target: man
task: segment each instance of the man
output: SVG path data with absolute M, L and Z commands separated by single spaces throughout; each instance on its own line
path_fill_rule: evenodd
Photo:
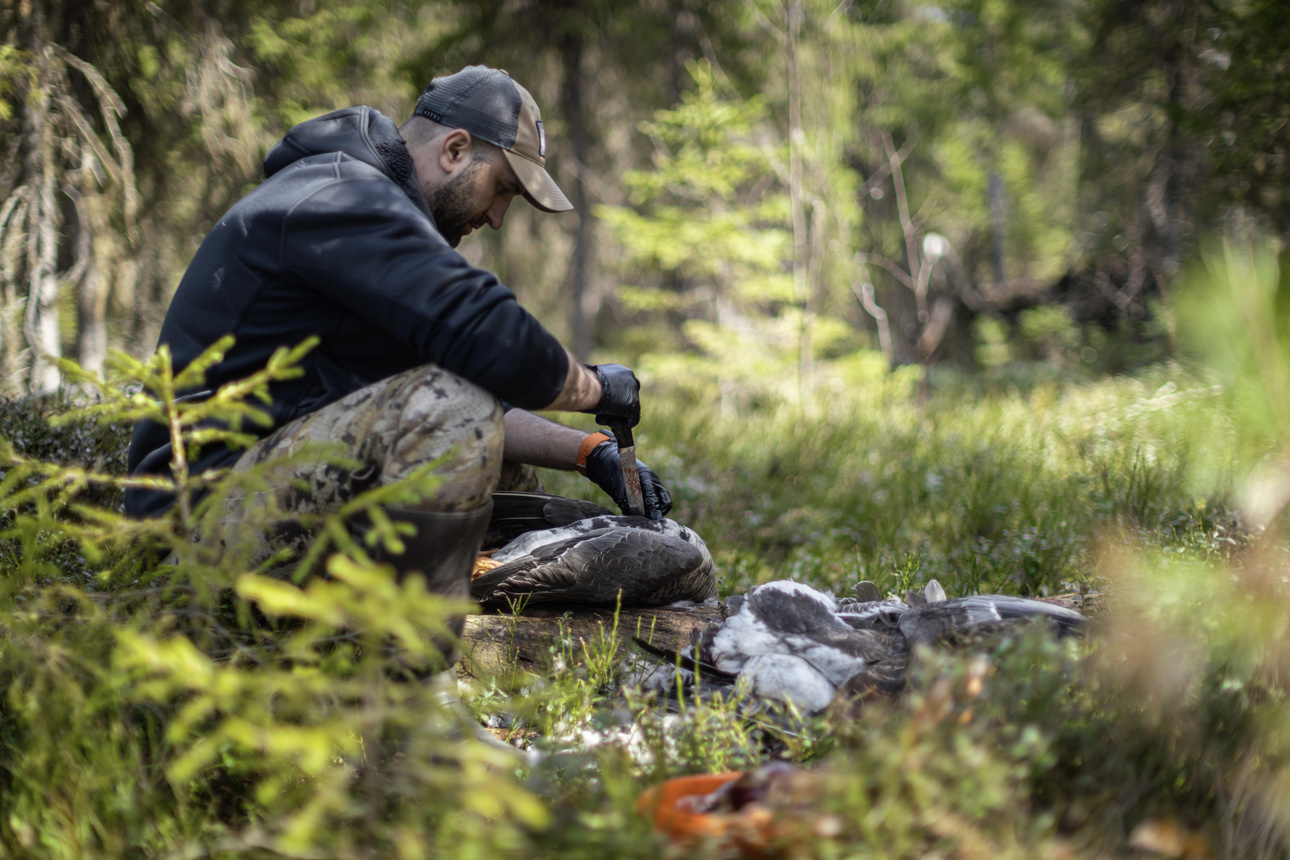
M 222 533 L 201 540 L 257 541 L 255 562 L 287 546 L 300 550 L 312 535 L 280 530 L 266 535 L 248 527 L 264 509 L 332 513 L 362 489 L 396 481 L 441 456 L 438 490 L 416 508 L 387 511 L 417 529 L 396 568 L 421 571 L 435 591 L 468 595 L 469 569 L 488 521 L 494 489 L 535 487 L 531 466 L 582 470 L 621 504 L 627 501 L 616 444 L 604 434 L 587 434 L 540 419 L 529 409 L 570 410 L 639 420 L 638 381 L 622 365 L 584 366 L 543 328 L 490 273 L 474 268 L 453 250 L 464 236 L 486 225 L 498 230 L 516 195 L 547 213 L 573 208 L 544 168 L 546 142 L 540 114 L 532 96 L 502 71 L 473 66 L 430 82 L 410 119 L 400 127 L 366 106 L 337 111 L 294 127 L 265 160 L 266 181 L 228 211 L 203 242 L 175 293 L 160 334 L 179 370 L 229 332 L 237 342 L 207 376 L 209 391 L 263 368 L 273 351 L 316 335 L 321 341 L 302 361 L 303 376 L 271 385 L 273 426 L 244 453 L 216 445 L 205 449 L 189 473 L 230 465 L 236 472 L 295 453 L 309 440 L 340 441 L 362 466 L 357 471 L 304 462 L 269 498 L 229 499 Z M 167 428 L 149 421 L 135 426 L 128 462 L 132 474 L 168 474 L 172 455 Z M 127 513 L 139 517 L 158 516 L 174 503 L 173 495 L 134 489 L 127 494 Z M 658 518 L 671 507 L 667 491 L 652 473 L 641 467 L 647 514 Z

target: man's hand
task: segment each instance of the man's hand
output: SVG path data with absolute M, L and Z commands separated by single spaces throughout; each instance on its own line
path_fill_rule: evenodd
M 585 475 L 604 490 L 626 514 L 629 508 L 627 492 L 617 443 L 611 435 L 602 431 L 600 435 L 606 440 L 594 447 L 585 459 Z M 662 519 L 672 508 L 671 496 L 663 484 L 647 465 L 638 459 L 637 463 L 644 502 L 645 516 L 655 520 Z
M 588 369 L 595 373 L 602 390 L 600 400 L 593 409 L 584 410 L 595 413 L 597 422 L 608 424 L 613 423 L 613 419 L 627 419 L 633 428 L 640 422 L 640 384 L 631 369 L 619 364 L 606 364 L 604 365 L 588 365 Z

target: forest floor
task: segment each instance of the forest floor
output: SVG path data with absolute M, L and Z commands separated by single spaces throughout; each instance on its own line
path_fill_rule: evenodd
M 73 845 L 86 856 L 122 856 L 102 834 L 120 831 L 180 854 L 209 842 L 212 856 L 374 856 L 355 834 L 367 834 L 390 855 L 515 856 L 574 857 L 755 856 L 734 840 L 669 844 L 638 807 L 641 792 L 679 775 L 748 770 L 783 761 L 808 774 L 755 829 L 772 854 L 794 857 L 904 857 L 1283 856 L 1290 840 L 1284 797 L 1290 788 L 1282 682 L 1286 629 L 1284 542 L 1241 525 L 1223 470 L 1205 458 L 1232 422 L 1205 379 L 1173 364 L 1129 376 L 1092 380 L 1042 367 L 1014 368 L 994 379 L 937 374 L 925 399 L 910 379 L 838 363 L 817 378 L 820 394 L 804 404 L 785 390 L 746 390 L 721 398 L 656 381 L 637 439 L 639 455 L 666 480 L 676 502 L 671 516 L 702 534 L 716 560 L 722 598 L 783 577 L 842 594 L 863 578 L 896 595 L 936 578 L 951 596 L 992 592 L 1037 596 L 1098 593 L 1105 607 L 1087 641 L 1059 641 L 1031 632 L 962 650 L 922 653 L 901 698 L 832 707 L 819 717 L 749 711 L 730 699 L 660 703 L 626 683 L 643 659 L 605 624 L 603 635 L 551 636 L 548 664 L 518 675 L 478 673 L 458 684 L 471 715 L 526 754 L 495 759 L 481 772 L 463 752 L 460 790 L 445 787 L 441 745 L 421 760 L 407 747 L 395 763 L 422 761 L 426 781 L 382 788 L 328 781 L 328 751 L 312 766 L 295 717 L 251 710 L 257 688 L 280 699 L 300 668 L 279 676 L 261 657 L 239 666 L 233 694 L 199 690 L 190 682 L 200 658 L 169 649 L 176 622 L 142 643 L 116 691 L 142 677 L 141 695 L 187 705 L 147 754 L 105 761 L 83 698 L 59 699 L 96 752 L 66 752 L 22 711 L 36 701 L 52 726 L 57 710 L 32 692 L 54 682 L 11 683 L 8 732 L 28 746 L 5 745 L 14 786 L 0 838 L 13 845 Z M 30 455 L 89 464 L 109 438 L 73 426 L 46 438 L 13 417 L 11 405 L 0 431 Z M 156 774 L 150 755 L 164 763 L 165 802 L 136 799 L 128 816 L 102 793 L 131 774 Z M 99 824 L 93 839 L 42 810 L 53 783 Z M 5 649 L 8 678 L 42 677 L 52 663 Z M 546 472 L 547 491 L 595 499 L 595 489 L 575 476 Z M 30 597 L 10 598 L 1 621 L 12 641 L 31 616 Z M 245 728 L 259 718 L 272 728 L 246 752 L 255 766 L 239 764 Z M 65 754 L 64 775 L 93 763 L 103 781 L 59 778 L 49 768 Z M 260 591 L 265 612 L 281 611 L 281 592 Z M 209 722 L 225 710 L 244 722 Z M 58 847 L 31 856 L 75 856 Z M 344 727 L 327 742 L 346 747 Z
M 910 692 L 896 702 L 833 709 L 818 718 L 749 718 L 729 702 L 686 703 L 663 710 L 620 687 L 642 657 L 606 636 L 595 642 L 558 637 L 544 695 L 535 697 L 529 677 L 520 696 L 498 681 L 464 685 L 470 706 L 497 734 L 557 758 L 593 747 L 597 765 L 558 780 L 557 804 L 576 820 L 616 821 L 626 834 L 636 790 L 679 775 L 755 768 L 773 760 L 791 761 L 828 786 L 824 799 L 807 787 L 780 817 L 797 823 L 777 834 L 779 849 L 791 856 L 1252 856 L 1284 844 L 1286 818 L 1275 810 L 1276 765 L 1251 769 L 1251 750 L 1278 746 L 1280 689 L 1259 666 L 1272 642 L 1243 640 L 1231 630 L 1253 585 L 1280 573 L 1285 562 L 1243 528 L 1203 451 L 1222 425 L 1213 388 L 1176 366 L 1159 366 L 1129 377 L 1081 379 L 1042 368 L 1017 368 L 996 380 L 939 375 L 926 401 L 895 379 L 824 378 L 831 392 L 806 408 L 762 391 L 696 411 L 692 392 L 653 399 L 638 437 L 638 454 L 666 477 L 677 503 L 672 516 L 702 534 L 717 560 L 722 598 L 783 577 L 846 595 L 863 578 L 896 595 L 937 578 L 951 596 L 993 592 L 1034 596 L 1096 593 L 1104 612 L 1088 642 L 1075 645 L 1027 635 L 953 653 L 924 654 Z M 607 836 L 576 827 L 555 840 L 569 857 Z M 548 490 L 591 498 L 585 485 L 565 475 L 548 475 Z M 1238 726 L 1245 752 L 1211 735 L 1216 725 Z M 629 838 L 631 856 L 657 856 L 657 844 Z

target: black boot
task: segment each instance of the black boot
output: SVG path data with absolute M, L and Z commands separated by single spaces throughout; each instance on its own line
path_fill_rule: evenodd
M 400 555 L 378 553 L 379 560 L 386 561 L 393 565 L 400 580 L 411 574 L 420 574 L 425 580 L 428 591 L 456 601 L 470 600 L 471 573 L 490 520 L 492 505 L 491 499 L 483 507 L 461 512 L 437 512 L 388 507 L 384 509 L 387 516 L 396 523 L 409 523 L 415 527 L 416 535 L 401 536 L 406 550 Z M 454 615 L 447 624 L 453 640 L 439 640 L 435 641 L 449 667 L 455 661 L 454 642 L 459 639 L 464 628 L 465 615 Z

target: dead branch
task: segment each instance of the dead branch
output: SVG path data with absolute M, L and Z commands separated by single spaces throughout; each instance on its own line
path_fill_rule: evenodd
M 884 309 L 877 303 L 872 282 L 867 276 L 861 256 L 857 253 L 857 265 L 862 274 L 859 283 L 852 277 L 852 290 L 864 309 L 875 321 L 878 330 L 880 346 L 889 369 L 894 367 L 894 351 L 888 317 Z
M 857 261 L 862 264 L 872 263 L 877 264 L 893 276 L 903 285 L 912 291 L 916 290 L 916 281 L 895 263 L 882 255 L 866 252 L 857 252 Z

